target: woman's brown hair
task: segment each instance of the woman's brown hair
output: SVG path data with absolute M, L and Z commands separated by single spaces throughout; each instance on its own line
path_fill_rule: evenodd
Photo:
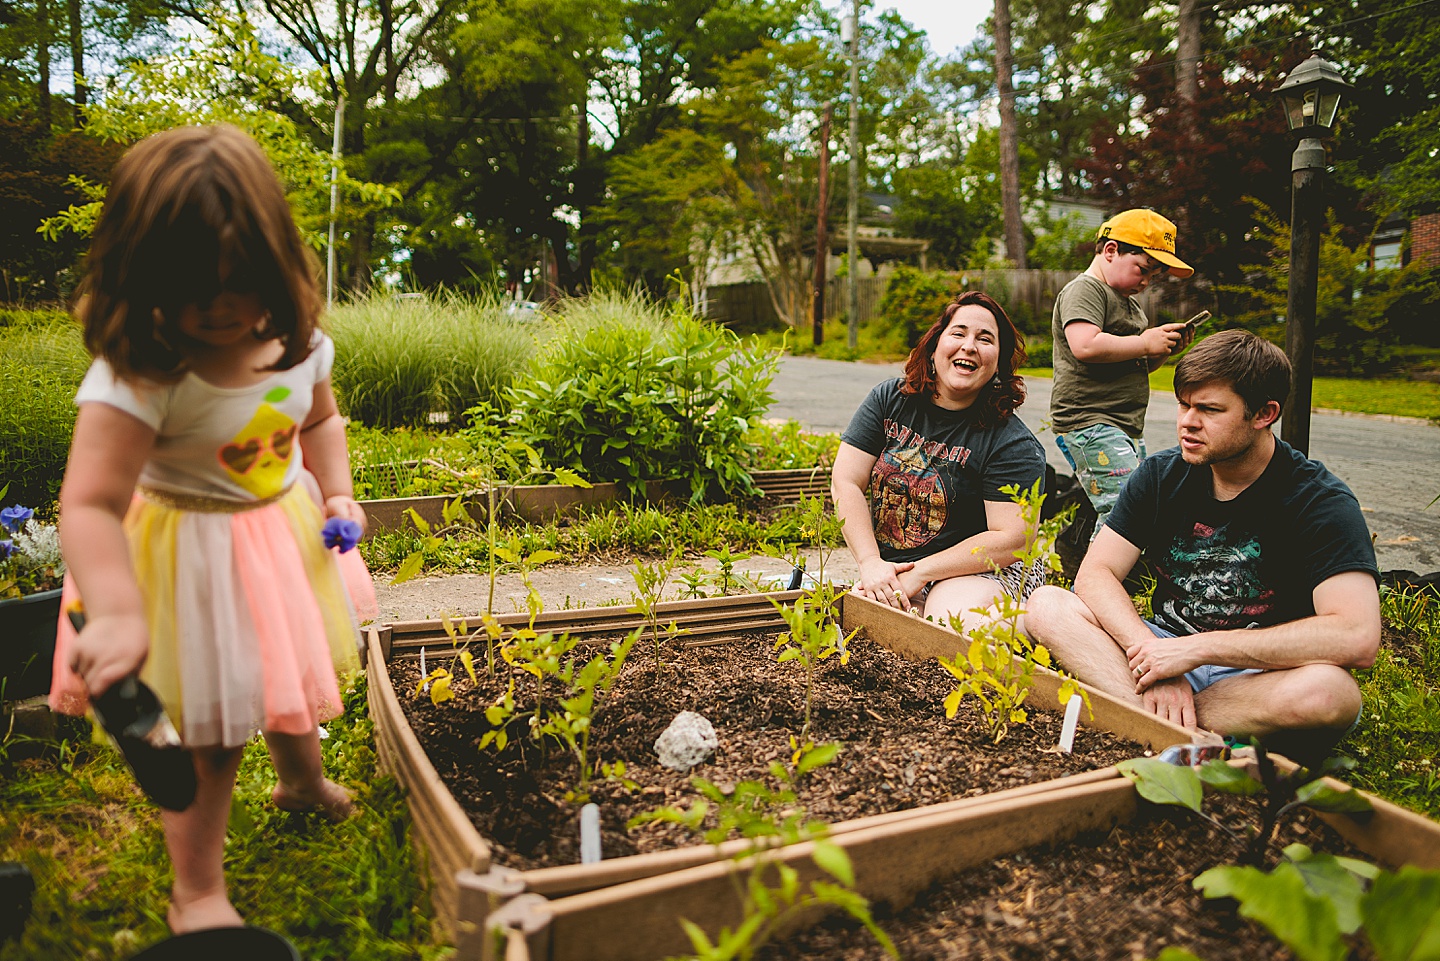
M 313 257 L 302 241 L 275 171 L 256 141 L 236 126 L 176 128 L 147 138 L 131 148 L 119 162 L 91 245 L 77 309 L 91 354 L 105 359 L 119 376 L 174 382 L 188 369 L 185 341 L 178 324 L 181 309 L 190 304 L 206 307 L 222 291 L 256 294 L 269 317 L 256 336 L 281 340 L 285 351 L 271 369 L 289 369 L 308 356 L 321 307 Z
M 937 396 L 936 377 L 933 356 L 941 336 L 948 327 L 956 312 L 963 306 L 977 305 L 986 309 L 995 319 L 999 341 L 997 372 L 993 381 L 984 387 L 974 406 L 977 412 L 977 425 L 986 428 L 992 427 L 1011 415 L 1025 401 L 1026 391 L 1023 378 L 1015 372 L 1025 364 L 1027 357 L 1022 339 L 1000 304 L 987 294 L 977 291 L 967 291 L 960 294 L 947 306 L 941 316 L 923 335 L 912 351 L 906 364 L 901 392 L 907 394 L 922 394 L 931 398 Z

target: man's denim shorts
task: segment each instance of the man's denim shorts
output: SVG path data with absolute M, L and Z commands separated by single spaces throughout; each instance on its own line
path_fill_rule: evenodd
M 1261 673 L 1260 669 L 1252 669 L 1212 665 L 1202 665 L 1184 675 L 1191 686 L 1194 693 L 1198 693 L 1219 681 L 1242 675 Z M 1171 638 L 1179 636 L 1147 620 L 1146 624 L 1156 637 Z

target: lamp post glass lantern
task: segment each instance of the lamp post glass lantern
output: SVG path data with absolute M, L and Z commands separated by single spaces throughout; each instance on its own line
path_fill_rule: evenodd
M 1334 126 L 1343 93 L 1352 89 L 1332 64 L 1315 54 L 1294 68 L 1275 92 L 1284 110 L 1289 129 L 1301 137 L 1292 157 L 1292 206 L 1290 264 L 1287 300 L 1286 352 L 1292 367 L 1291 384 L 1282 415 L 1281 436 L 1287 443 L 1308 457 L 1320 237 L 1323 232 L 1323 187 L 1326 163 L 1325 147 L 1319 137 L 1329 133 Z

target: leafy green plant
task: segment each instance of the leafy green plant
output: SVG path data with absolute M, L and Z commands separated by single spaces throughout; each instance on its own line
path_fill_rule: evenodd
M 569 659 L 555 677 L 566 687 L 557 700 L 557 707 L 544 715 L 535 730 L 538 736 L 549 736 L 563 743 L 576 758 L 579 770 L 578 786 L 567 793 L 567 799 L 577 803 L 589 801 L 589 782 L 595 774 L 619 779 L 631 788 L 634 782 L 623 781 L 626 770 L 623 760 L 592 766 L 590 755 L 590 737 L 597 696 L 609 691 L 620 674 L 630 650 L 641 636 L 641 629 L 636 629 L 609 647 L 608 653 L 598 654 L 577 668 L 575 659 Z
M 1018 627 L 1025 608 L 1006 591 L 995 600 L 994 611 L 979 607 L 973 612 L 985 615 L 985 619 L 967 631 L 962 615 L 951 615 L 949 627 L 970 640 L 963 654 L 958 651 L 953 660 L 938 658 L 942 667 L 956 679 L 957 685 L 944 700 L 946 718 L 953 718 L 965 697 L 974 696 L 986 716 L 992 741 L 999 744 L 1012 724 L 1024 724 L 1029 718 L 1024 706 L 1029 695 L 1037 665 L 1049 669 L 1053 662 L 1046 647 L 1033 643 Z M 1059 571 L 1060 563 L 1053 546 L 1059 533 L 1069 522 L 1074 507 L 1042 522 L 1043 478 L 1039 478 L 1027 491 L 1014 484 L 1002 488 L 1020 507 L 1026 530 L 1025 544 L 1014 556 L 1027 570 L 1042 564 L 1049 572 Z M 1062 707 L 1074 696 L 1080 696 L 1089 709 L 1088 693 L 1071 677 L 1059 671 L 1062 680 L 1057 698 Z
M 647 480 L 684 479 L 695 502 L 714 489 L 729 494 L 754 494 L 754 486 L 743 460 L 742 436 L 771 403 L 769 388 L 779 357 L 744 347 L 732 332 L 694 318 L 679 304 L 663 326 L 644 316 L 630 322 L 561 326 L 534 363 L 523 385 L 515 385 L 508 395 L 513 404 L 511 422 L 516 436 L 537 449 L 547 463 L 563 466 L 594 480 L 620 482 L 633 496 L 643 496 Z
M 667 627 L 661 628 L 658 606 L 663 598 L 665 587 L 679 560 L 679 553 L 675 552 L 663 559 L 649 563 L 638 559 L 631 573 L 637 588 L 631 592 L 632 609 L 643 617 L 652 640 L 657 676 L 663 672 L 664 664 L 662 641 L 672 640 L 683 632 L 673 620 Z
M 789 607 L 772 599 L 771 603 L 781 615 L 788 629 L 780 634 L 774 648 L 779 651 L 777 663 L 798 661 L 805 673 L 804 700 L 804 720 L 799 740 L 808 746 L 812 717 L 814 678 L 817 667 L 826 659 L 838 656 L 841 664 L 847 664 L 850 656 L 848 644 L 858 630 L 846 636 L 834 617 L 834 605 L 837 599 L 835 589 L 825 581 L 818 590 L 801 595 Z
M 747 466 L 749 470 L 779 470 L 813 468 L 828 470 L 833 463 L 839 444 L 839 434 L 807 432 L 799 422 L 792 419 L 777 425 L 761 422 L 749 428 L 743 438 L 743 444 L 748 454 Z
M 742 907 L 742 921 L 736 928 L 724 927 L 713 942 L 700 927 L 686 919 L 680 920 L 695 952 L 691 957 L 703 961 L 731 961 L 750 958 L 793 916 L 823 905 L 845 911 L 866 927 L 890 958 L 899 958 L 892 941 L 873 919 L 867 900 L 854 891 L 854 869 L 844 849 L 827 839 L 828 824 L 809 817 L 798 801 L 796 786 L 807 773 L 833 761 L 841 749 L 837 743 L 801 748 L 789 768 L 772 761 L 769 772 L 774 784 L 759 780 L 745 780 L 726 791 L 704 778 L 691 779 L 698 796 L 687 809 L 669 805 L 631 818 L 628 828 L 656 821 L 679 824 L 717 846 L 735 834 L 753 842 L 734 859 L 751 862 L 748 875 L 732 875 Z M 797 870 L 765 854 L 775 846 L 811 841 L 813 862 L 834 881 L 815 880 L 802 889 Z M 772 871 L 778 882 L 773 886 L 766 880 Z
M 925 331 L 938 320 L 956 293 L 957 284 L 952 276 L 939 273 L 926 273 L 906 265 L 899 265 L 891 275 L 877 312 L 889 327 L 901 336 L 906 348 L 913 348 Z

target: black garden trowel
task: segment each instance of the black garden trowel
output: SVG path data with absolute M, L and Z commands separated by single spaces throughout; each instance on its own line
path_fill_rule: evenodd
M 92 708 L 101 726 L 117 745 L 141 789 L 160 807 L 174 811 L 184 811 L 194 801 L 197 785 L 193 756 L 183 745 L 178 733 L 161 706 L 153 690 L 134 675 L 117 682 L 99 696 L 92 699 Z M 78 605 L 68 610 L 68 616 L 77 633 L 85 626 L 85 615 Z

